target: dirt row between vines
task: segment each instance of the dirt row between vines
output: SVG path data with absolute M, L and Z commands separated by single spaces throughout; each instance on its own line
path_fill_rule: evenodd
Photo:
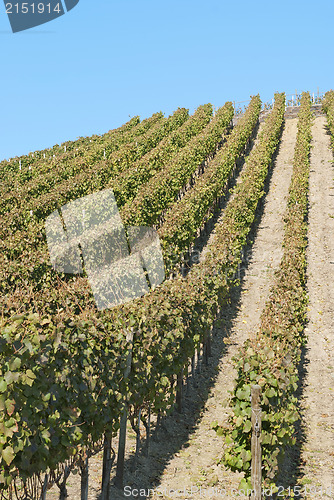
M 261 313 L 267 299 L 274 271 L 279 264 L 282 253 L 283 220 L 292 168 L 292 162 L 297 129 L 297 120 L 293 119 L 286 122 L 274 167 L 269 177 L 266 195 L 261 216 L 254 234 L 254 243 L 245 257 L 241 286 L 235 289 L 229 305 L 224 306 L 215 328 L 212 350 L 212 357 L 208 367 L 203 366 L 202 370 L 188 390 L 182 414 L 175 414 L 166 420 L 164 428 L 160 430 L 157 441 L 151 441 L 149 458 L 141 456 L 135 471 L 131 472 L 135 440 L 135 434 L 129 429 L 127 440 L 125 478 L 126 494 L 111 486 L 110 499 L 157 497 L 167 500 L 174 498 L 185 499 L 203 498 L 204 494 L 213 500 L 222 499 L 222 490 L 226 491 L 227 497 L 235 498 L 232 488 L 238 487 L 241 476 L 223 468 L 218 462 L 222 454 L 223 444 L 222 440 L 211 427 L 212 422 L 217 421 L 221 423 L 226 420 L 229 412 L 228 404 L 229 392 L 233 387 L 235 372 L 231 358 L 237 354 L 239 346 L 257 329 Z M 89 500 L 99 499 L 102 467 L 102 453 L 90 460 Z M 80 500 L 80 476 L 71 475 L 67 481 L 69 498 L 75 500 Z M 58 487 L 53 487 L 47 494 L 47 500 L 56 500 L 58 496 Z M 145 490 L 145 496 L 134 490 Z M 117 452 L 117 439 L 112 445 Z M 112 482 L 115 474 L 115 465 L 112 470 Z M 210 238 L 214 240 L 214 231 Z M 214 490 L 220 491 L 217 495 Z
M 302 477 L 302 491 L 306 488 L 305 498 L 334 498 L 334 175 L 333 154 L 330 144 L 330 136 L 326 126 L 327 122 L 324 116 L 315 119 L 312 129 L 313 137 L 311 155 L 308 240 L 307 263 L 308 267 L 309 321 L 307 329 L 308 339 L 304 362 L 303 393 L 301 402 L 304 413 L 300 439 L 302 448 L 300 470 Z
M 230 411 L 228 405 L 229 391 L 233 389 L 233 383 L 236 374 L 232 360 L 241 345 L 258 328 L 261 313 L 267 299 L 274 271 L 278 266 L 282 255 L 283 221 L 289 185 L 292 172 L 292 164 L 297 128 L 297 119 L 286 121 L 277 158 L 268 185 L 269 190 L 264 202 L 263 213 L 256 232 L 251 250 L 245 254 L 242 284 L 240 288 L 234 290 L 230 305 L 223 307 L 220 320 L 215 330 L 215 351 L 213 365 L 216 369 L 217 374 L 207 392 L 198 393 L 203 402 L 199 418 L 194 422 L 193 431 L 185 442 L 168 462 L 158 483 L 155 487 L 164 492 L 162 499 L 167 500 L 172 498 L 191 499 L 203 498 L 205 495 L 213 500 L 224 498 L 235 498 L 241 475 L 232 473 L 217 463 L 222 455 L 223 442 L 211 427 L 212 422 L 217 421 L 221 424 L 226 421 Z M 192 407 L 181 418 L 185 423 L 192 418 Z M 182 432 L 182 422 L 176 432 Z M 178 495 L 172 495 L 172 490 L 179 491 Z M 214 243 L 214 232 L 210 241 Z M 204 372 L 203 377 L 208 377 Z M 150 498 L 155 498 L 151 493 Z

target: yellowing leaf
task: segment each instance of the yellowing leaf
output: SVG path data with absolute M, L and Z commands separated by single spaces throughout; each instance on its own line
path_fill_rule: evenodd
M 2 457 L 8 466 L 9 465 L 10 465 L 13 460 L 15 456 L 14 451 L 12 447 L 9 446 L 2 450 Z

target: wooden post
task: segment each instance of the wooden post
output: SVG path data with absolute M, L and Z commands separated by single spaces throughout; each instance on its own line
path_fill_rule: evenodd
M 253 491 L 252 496 L 252 500 L 261 500 L 262 496 L 262 468 L 261 445 L 261 408 L 260 404 L 261 392 L 261 388 L 258 384 L 251 387 L 251 398 L 252 414 L 251 418 L 252 428 L 251 451 L 252 456 L 251 475 L 252 489 Z
M 197 386 L 197 384 L 195 378 L 196 371 L 195 370 L 196 366 L 195 355 L 194 353 L 191 359 L 191 383 L 193 388 Z
M 175 379 L 174 375 L 172 375 L 169 380 L 170 380 L 170 391 L 171 401 L 174 397 L 174 388 L 175 382 L 174 377 Z
M 180 413 L 182 413 L 182 403 L 183 383 L 183 369 L 177 376 L 177 386 L 176 397 L 177 411 Z
M 211 330 L 208 335 L 207 340 L 207 351 L 208 357 L 212 357 L 211 339 L 211 334 L 212 330 Z
M 209 362 L 208 357 L 208 351 L 207 344 L 208 340 L 207 337 L 204 341 L 203 346 L 203 354 L 205 366 L 208 366 Z
M 115 481 L 115 486 L 120 489 L 123 489 L 124 473 L 125 451 L 126 439 L 127 417 L 127 411 L 125 408 L 122 413 L 120 424 L 119 441 L 117 461 L 117 465 Z
M 115 481 L 115 486 L 120 489 L 123 489 L 124 468 L 125 454 L 126 435 L 127 421 L 127 398 L 125 394 L 124 403 L 124 408 L 121 417 L 119 437 L 119 441 L 117 461 L 117 465 Z M 126 368 L 124 374 L 124 379 L 127 379 L 131 371 L 132 355 L 133 329 L 127 333 L 126 341 L 127 340 L 129 348 L 129 352 L 127 357 L 127 361 Z
M 159 440 L 158 439 L 158 435 L 159 429 L 161 425 L 161 410 L 158 410 L 156 425 L 153 433 L 152 438 L 155 441 Z
M 201 362 L 200 357 L 201 359 L 201 349 L 200 342 L 197 347 L 197 364 L 196 369 L 197 373 L 201 373 Z
M 141 414 L 142 410 L 140 407 L 138 417 L 138 424 L 136 430 L 135 428 L 136 434 L 136 446 L 135 455 L 134 459 L 132 463 L 131 472 L 135 472 L 135 471 L 137 467 L 139 454 L 140 448 L 140 434 Z
M 105 434 L 104 439 L 104 443 L 103 466 L 102 483 L 101 488 L 102 492 L 101 493 L 101 500 L 108 500 L 109 494 L 110 477 L 111 469 L 114 457 L 111 456 L 112 442 L 112 438 Z
M 145 452 L 145 456 L 148 457 L 149 455 L 150 437 L 151 418 L 151 409 L 149 405 L 148 412 L 148 419 L 146 429 L 146 435 Z
M 88 494 L 89 474 L 88 457 L 86 457 L 81 467 L 81 500 L 88 500 Z
M 186 387 L 186 394 L 188 395 L 190 392 L 190 382 L 191 378 L 189 374 L 190 362 L 192 361 L 189 359 L 187 360 L 186 369 L 186 377 L 185 381 Z
M 109 451 L 109 441 L 105 433 L 104 437 L 103 454 L 102 479 L 101 488 L 102 492 L 103 491 L 106 480 L 107 482 L 106 473 L 107 462 Z

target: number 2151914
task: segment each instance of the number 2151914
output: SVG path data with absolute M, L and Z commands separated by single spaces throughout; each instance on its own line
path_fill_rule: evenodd
M 56 7 L 52 7 L 50 3 L 46 4 L 42 3 L 21 3 L 23 4 L 15 3 L 6 3 L 6 10 L 7 14 L 20 14 L 18 13 L 25 14 L 30 13 L 34 14 L 37 13 L 39 14 L 55 12 L 59 14 L 63 13 L 59 2 L 54 6 Z

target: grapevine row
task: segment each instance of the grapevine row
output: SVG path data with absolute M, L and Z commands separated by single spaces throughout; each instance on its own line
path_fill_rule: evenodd
M 33 216 L 28 212 L 23 215 L 14 211 L 6 217 L 6 233 L 8 234 L 3 235 L 2 243 L 4 250 L 0 257 L 5 262 L 2 273 L 10 274 L 11 283 L 9 283 L 4 275 L 2 280 L 3 286 L 12 286 L 12 282 L 20 283 L 30 270 L 40 266 L 40 262 L 48 262 L 48 250 L 43 235 L 44 230 L 42 218 L 50 213 L 53 209 L 67 201 L 61 194 L 61 185 L 59 190 L 38 199 L 38 205 L 34 206 Z M 204 129 L 205 139 L 206 139 L 205 146 L 201 145 L 196 138 L 191 141 L 192 147 L 187 147 L 187 153 L 193 152 L 193 157 L 198 159 L 198 162 L 206 158 L 198 154 L 212 151 L 216 138 L 218 128 L 220 132 L 219 137 L 231 119 L 231 113 L 230 105 L 226 105 L 223 109 L 223 113 L 218 112 L 216 116 L 213 120 L 214 126 L 210 127 L 211 123 Z M 79 183 L 73 179 L 73 190 L 67 196 L 71 199 L 82 196 L 88 193 L 84 190 L 94 191 L 99 187 L 108 187 L 108 185 L 96 186 L 98 175 L 92 178 L 87 179 L 87 184 Z M 14 264 L 9 270 L 8 263 L 17 259 L 17 265 Z M 37 280 L 33 278 L 34 270 L 31 277 L 25 281 L 33 283 Z M 8 228 L 12 229 L 12 233 L 8 233 Z M 205 113 L 210 110 L 206 106 Z M 179 153 L 174 156 L 179 159 Z M 6 288 L 1 291 L 4 295 Z M 42 279 L 46 281 L 45 274 Z M 29 253 L 26 252 L 29 247 Z M 186 149 L 182 148 L 181 152 Z M 207 148 L 211 145 L 211 149 Z M 26 230 L 23 228 L 27 226 Z
M 325 96 L 322 102 L 322 108 L 325 112 L 326 113 L 328 126 L 332 136 L 332 143 L 334 143 L 333 139 L 334 133 L 334 91 L 332 90 L 325 94 Z
M 158 224 L 164 211 L 176 200 L 182 188 L 185 188 L 195 174 L 199 167 L 210 155 L 214 154 L 221 139 L 223 134 L 227 132 L 227 129 L 233 117 L 234 112 L 233 107 L 231 102 L 227 102 L 224 106 L 217 111 L 214 117 L 201 134 L 192 139 L 169 163 L 145 184 L 141 188 L 134 199 L 124 205 L 121 211 L 122 218 L 125 225 L 148 225 L 152 226 Z
M 57 145 L 50 149 L 39 151 L 13 159 L 7 162 L 6 159 L 0 163 L 3 181 L 0 186 L 2 190 L 9 192 L 11 187 L 16 183 L 21 184 L 41 174 L 41 172 L 46 173 L 60 164 L 68 162 L 79 156 L 83 156 L 87 150 L 94 149 L 95 144 L 102 144 L 107 148 L 109 147 L 117 149 L 119 143 L 128 142 L 131 134 L 140 135 L 146 131 L 155 123 L 162 118 L 163 113 L 157 113 L 140 123 L 139 117 L 135 117 L 120 127 L 110 131 L 102 136 L 93 136 L 86 138 L 81 138 L 76 141 L 70 141 L 64 144 L 61 148 Z M 68 148 L 69 143 L 73 146 Z M 12 173 L 16 173 L 14 178 Z
M 252 98 L 244 116 L 238 122 L 222 147 L 207 167 L 192 189 L 187 192 L 182 199 L 174 203 L 164 215 L 164 221 L 158 232 L 163 246 L 165 263 L 169 271 L 169 261 L 171 266 L 178 262 L 180 257 L 192 244 L 197 234 L 198 230 L 212 214 L 212 207 L 214 203 L 223 193 L 228 180 L 236 164 L 237 159 L 250 140 L 258 121 L 261 108 L 261 99 L 257 96 Z
M 130 164 L 158 144 L 160 140 L 181 125 L 188 119 L 188 111 L 185 109 L 178 109 L 172 116 L 167 119 L 159 116 L 159 119 L 154 122 L 147 132 L 135 137 L 127 137 L 132 141 L 122 144 L 121 148 L 112 152 L 108 158 L 104 159 L 104 153 L 105 149 L 102 146 L 97 149 L 90 150 L 82 157 L 65 164 L 63 170 L 58 166 L 56 175 L 53 171 L 46 175 L 43 173 L 28 185 L 24 184 L 20 190 L 16 189 L 3 200 L 2 214 L 14 206 L 16 207 L 25 206 L 28 199 L 45 195 L 51 197 L 53 192 L 62 189 L 66 192 L 67 184 L 77 184 L 83 186 L 94 176 L 99 175 L 100 177 L 113 176 L 120 170 L 124 169 Z M 28 206 L 29 209 L 36 204 L 34 199 Z
M 212 108 L 211 104 L 199 107 L 193 116 L 181 127 L 168 137 L 167 137 L 154 149 L 149 152 L 136 162 L 124 172 L 117 176 L 112 182 L 107 185 L 112 188 L 119 207 L 132 200 L 136 195 L 141 186 L 142 186 L 173 159 L 180 150 L 187 145 L 188 142 L 199 134 L 210 121 L 212 113 Z
M 111 435 L 116 433 L 119 426 L 119 417 L 124 406 L 124 395 L 127 395 L 127 406 L 134 409 L 146 403 L 155 413 L 169 409 L 173 401 L 171 385 L 174 376 L 184 370 L 198 345 L 207 338 L 217 312 L 233 283 L 233 273 L 240 260 L 234 250 L 243 247 L 252 223 L 271 159 L 279 140 L 284 111 L 284 95 L 276 95 L 275 106 L 265 125 L 258 144 L 249 157 L 240 183 L 226 209 L 222 224 L 217 228 L 215 240 L 202 263 L 193 267 L 186 279 L 178 278 L 168 281 L 142 298 L 118 308 L 94 315 L 87 320 L 61 310 L 53 318 L 49 315 L 27 314 L 2 319 L 0 378 L 0 423 L 4 432 L 0 448 L 0 482 L 6 487 L 17 474 L 24 480 L 34 473 L 46 472 L 47 468 L 55 469 L 57 465 L 72 456 L 80 456 L 102 439 L 104 433 Z M 130 347 L 133 353 L 132 369 L 128 378 L 123 377 Z
M 309 155 L 310 151 L 312 115 L 310 109 L 311 103 L 309 93 L 303 93 L 299 114 L 297 138 L 294 156 L 292 177 L 289 189 L 288 205 L 285 217 L 285 228 L 283 244 L 284 253 L 271 290 L 269 299 L 262 314 L 260 328 L 254 337 L 247 340 L 236 357 L 237 377 L 231 403 L 233 410 L 227 429 L 217 425 L 216 430 L 225 435 L 226 442 L 229 446 L 225 450 L 224 461 L 231 469 L 246 472 L 242 488 L 251 489 L 250 478 L 251 444 L 251 406 L 250 401 L 251 385 L 258 384 L 262 389 L 262 431 L 261 435 L 263 475 L 267 483 L 273 480 L 277 472 L 279 461 L 286 447 L 295 443 L 295 421 L 299 418 L 298 401 L 295 395 L 298 381 L 298 366 L 300 362 L 301 348 L 306 342 L 304 327 L 307 320 L 306 268 L 307 224 L 306 220 L 308 207 Z

